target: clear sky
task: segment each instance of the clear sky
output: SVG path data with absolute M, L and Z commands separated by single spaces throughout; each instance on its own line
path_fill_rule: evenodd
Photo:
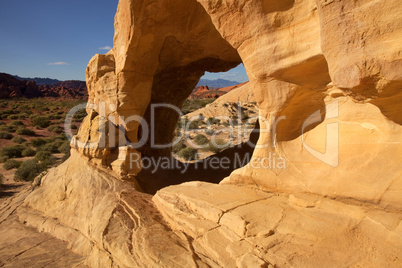
M 0 0 L 0 71 L 23 77 L 47 77 L 62 80 L 85 80 L 85 72 L 87 64 L 93 55 L 106 53 L 113 45 L 114 25 L 114 16 L 117 8 L 118 0 L 4 0 Z M 226 73 L 212 74 L 207 73 L 203 78 L 208 79 L 215 79 L 219 78 L 241 82 L 248 81 L 243 65 Z

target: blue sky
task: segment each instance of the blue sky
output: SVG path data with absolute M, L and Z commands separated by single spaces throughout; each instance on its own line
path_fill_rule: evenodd
M 118 0 L 68 0 L 63 1 L 55 0 L 0 0 L 0 71 L 24 77 L 47 77 L 62 80 L 85 80 L 85 72 L 87 64 L 93 55 L 106 53 L 109 47 L 113 46 L 114 24 L 114 16 L 117 8 Z M 215 79 L 220 78 L 242 82 L 248 80 L 244 67 L 240 66 L 226 73 L 211 74 L 207 73 L 203 78 L 207 79 Z

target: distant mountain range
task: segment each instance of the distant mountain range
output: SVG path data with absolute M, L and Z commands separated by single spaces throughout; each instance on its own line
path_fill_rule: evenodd
M 61 99 L 87 99 L 88 95 L 85 81 L 60 81 L 55 79 L 43 78 L 22 78 L 17 76 L 13 76 L 5 73 L 0 73 L 0 99 L 15 98 L 23 97 L 30 98 L 37 98 L 41 97 Z
M 207 86 L 210 88 L 223 88 L 233 86 L 240 84 L 240 83 L 236 81 L 232 81 L 223 79 L 212 80 L 204 79 L 200 79 L 199 84 L 198 82 L 197 87 L 200 86 Z
M 15 78 L 19 80 L 30 81 L 35 81 L 38 86 L 45 85 L 51 85 L 62 82 L 62 81 L 56 79 L 46 78 L 41 78 L 37 77 L 33 78 L 26 78 L 20 77 L 16 75 L 14 75 Z
M 197 87 L 200 86 L 207 86 L 210 88 L 223 88 L 238 85 L 239 83 L 240 82 L 221 79 L 212 80 L 204 79 L 200 79 L 199 83 L 198 81 Z M 13 76 L 19 80 L 31 81 L 35 81 L 38 86 L 45 85 L 52 85 L 57 84 L 62 82 L 64 82 L 56 79 L 46 78 L 41 78 L 37 77 L 33 78 L 25 78 L 15 75 Z

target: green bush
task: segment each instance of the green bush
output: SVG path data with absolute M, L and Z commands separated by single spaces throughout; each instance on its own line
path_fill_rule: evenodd
M 25 149 L 24 149 L 21 154 L 22 154 L 23 157 L 28 157 L 35 156 L 36 152 L 35 150 L 30 147 L 29 147 Z
M 18 120 L 14 121 L 13 121 L 8 125 L 13 126 L 25 126 L 22 121 Z
M 49 121 L 47 117 L 39 116 L 36 117 L 31 120 L 32 121 L 32 125 L 36 127 L 43 128 L 48 128 L 46 127 L 50 126 L 51 122 Z
M 220 120 L 213 117 L 209 117 L 211 118 L 208 118 L 207 122 L 211 125 L 217 124 L 218 126 L 220 124 Z
M 36 138 L 36 139 L 31 140 L 31 145 L 35 147 L 39 147 L 46 144 L 48 141 L 44 139 L 40 138 Z
M 44 164 L 37 163 L 39 162 L 35 159 L 31 159 L 33 160 L 28 160 L 22 163 L 22 165 L 18 168 L 14 174 L 14 179 L 17 181 L 31 181 L 38 175 L 47 168 Z
M 68 140 L 66 135 L 64 132 L 62 133 L 58 136 L 56 136 L 62 140 Z
M 10 158 L 8 156 L 0 156 L 0 163 L 4 163 Z
M 13 135 L 11 133 L 4 131 L 0 131 L 0 139 L 5 139 L 9 140 L 13 138 Z
M 13 138 L 12 141 L 16 143 L 21 144 L 27 141 L 27 140 L 20 136 L 17 136 Z
M 209 140 L 206 136 L 202 134 L 199 134 L 194 137 L 194 141 L 199 145 L 203 145 L 208 143 L 209 141 Z
M 187 148 L 180 150 L 178 154 L 179 157 L 189 161 L 192 160 L 196 160 L 198 156 L 198 150 L 194 148 L 187 147 Z
M 76 112 L 73 116 L 72 120 L 75 122 L 82 122 L 83 120 L 86 116 L 87 115 L 86 110 L 85 108 L 82 109 Z
M 27 113 L 23 113 L 18 115 L 18 119 L 25 119 L 29 117 L 29 114 Z
M 28 129 L 24 127 L 21 127 L 17 129 L 15 133 L 19 135 L 34 136 L 36 135 L 35 131 Z
M 47 166 L 53 165 L 56 161 L 57 160 L 50 152 L 46 151 L 40 151 L 35 155 L 34 159 Z
M 22 151 L 26 148 L 22 145 L 14 145 L 12 146 L 6 146 L 0 149 L 0 157 L 17 158 L 22 157 Z
M 178 143 L 172 146 L 172 152 L 175 154 L 179 153 L 182 150 L 186 148 L 186 147 L 182 142 L 178 142 Z
M 58 142 L 50 142 L 52 143 L 47 143 L 37 148 L 38 152 L 43 152 L 41 151 L 52 153 L 60 153 L 59 149 L 60 143 Z
M 16 115 L 9 115 L 8 118 L 9 119 L 13 120 L 18 119 L 18 116 Z
M 228 143 L 221 139 L 216 139 L 214 145 L 213 142 L 210 142 L 209 145 L 209 149 L 211 152 L 218 153 L 228 148 Z
M 68 141 L 63 141 L 63 143 L 58 147 L 58 151 L 61 153 L 62 153 L 66 154 L 70 152 L 71 147 L 70 146 L 70 142 Z
M 59 134 L 64 132 L 64 129 L 61 127 L 57 125 L 52 125 L 48 127 L 47 130 L 54 133 Z
M 18 161 L 10 159 L 8 160 L 3 164 L 3 168 L 6 170 L 15 169 L 13 168 L 18 168 L 20 167 L 22 163 L 21 161 Z
M 12 133 L 16 132 L 17 128 L 18 127 L 7 125 L 3 125 L 1 126 L 0 127 L 0 131 L 4 131 Z
M 29 119 L 33 120 L 34 119 L 40 116 L 37 114 L 31 114 L 29 117 Z
M 64 162 L 70 157 L 70 151 L 67 153 L 63 155 L 65 156 L 63 156 L 61 161 Z
M 200 121 L 194 120 L 196 121 L 191 121 L 189 125 L 189 129 L 198 129 L 202 122 Z
M 36 154 L 35 159 L 38 161 L 45 161 L 49 160 L 52 155 L 50 152 L 46 151 L 41 151 Z

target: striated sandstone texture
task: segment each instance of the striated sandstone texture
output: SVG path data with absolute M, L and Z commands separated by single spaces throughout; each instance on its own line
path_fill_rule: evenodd
M 402 8 L 399 0 L 380 1 L 372 0 L 266 0 L 260 1 L 214 0 L 120 0 L 115 23 L 114 48 L 105 55 L 96 55 L 88 64 L 87 79 L 89 95 L 88 115 L 74 140 L 71 158 L 43 178 L 39 187 L 26 197 L 22 205 L 10 205 L 11 216 L 17 214 L 21 222 L 68 242 L 71 250 L 84 256 L 86 266 L 99 267 L 402 267 L 402 261 L 402 107 L 401 78 L 402 46 Z M 227 177 L 219 184 L 193 182 L 161 189 L 154 197 L 140 192 L 142 187 L 134 178 L 141 176 L 141 165 L 128 165 L 130 153 L 156 157 L 170 155 L 170 149 L 153 149 L 149 143 L 135 150 L 129 143 L 140 139 L 139 122 L 119 122 L 118 117 L 137 115 L 150 120 L 150 104 L 162 102 L 180 106 L 191 93 L 204 71 L 224 71 L 244 63 L 250 80 L 249 85 L 259 106 L 261 135 L 250 163 Z M 172 110 L 161 109 L 156 112 L 155 139 L 157 144 L 171 142 L 179 115 Z M 117 144 L 119 133 L 126 131 L 122 144 Z M 148 176 L 148 185 L 154 182 L 152 176 Z

